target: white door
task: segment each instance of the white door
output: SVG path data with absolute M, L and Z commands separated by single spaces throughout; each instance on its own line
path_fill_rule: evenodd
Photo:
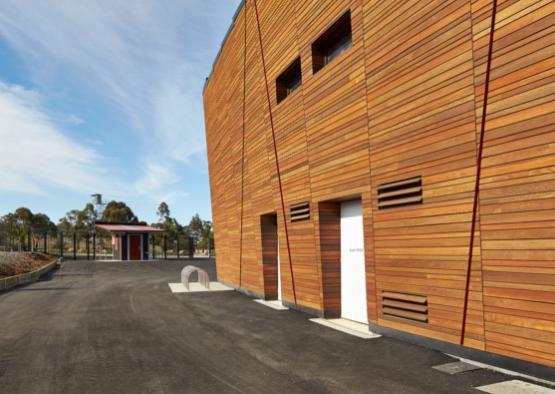
M 279 242 L 278 240 L 277 247 L 277 270 L 278 290 L 278 300 L 282 301 L 282 295 L 281 278 L 280 259 L 280 251 Z
M 363 323 L 367 323 L 367 310 L 366 287 L 365 268 L 364 245 L 364 233 L 361 200 L 356 200 L 341 203 L 341 219 L 340 223 L 341 239 L 341 317 Z

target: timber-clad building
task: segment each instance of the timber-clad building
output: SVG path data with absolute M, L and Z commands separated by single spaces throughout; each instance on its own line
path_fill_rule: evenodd
M 315 315 L 344 318 L 368 324 L 370 329 L 451 351 L 545 371 L 555 366 L 555 2 L 536 0 L 246 0 L 238 10 L 204 90 L 205 115 L 218 279 L 259 298 L 280 299 L 285 304 Z

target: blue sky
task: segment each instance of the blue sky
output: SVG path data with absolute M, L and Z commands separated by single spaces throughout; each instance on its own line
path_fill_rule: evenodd
M 156 221 L 156 209 L 161 201 L 167 201 L 174 217 L 184 224 L 197 212 L 204 218 L 210 218 L 210 199 L 201 90 L 240 0 L 102 0 L 86 1 L 60 0 L 1 0 L 0 5 L 0 216 L 21 206 L 48 214 L 55 223 L 69 210 L 84 207 L 92 193 L 102 193 L 105 199 L 126 201 L 142 220 Z

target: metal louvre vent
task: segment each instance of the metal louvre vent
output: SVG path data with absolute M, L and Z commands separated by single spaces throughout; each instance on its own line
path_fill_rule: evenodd
M 378 186 L 378 209 L 386 209 L 423 203 L 422 176 L 410 178 L 391 182 L 384 183 Z
M 382 293 L 382 309 L 384 316 L 404 319 L 427 323 L 428 319 L 428 302 L 426 296 L 388 291 L 384 290 Z
M 308 220 L 310 219 L 310 207 L 309 202 L 304 202 L 299 204 L 291 205 L 290 208 L 290 213 L 291 219 L 290 217 L 291 222 L 295 222 L 299 221 Z

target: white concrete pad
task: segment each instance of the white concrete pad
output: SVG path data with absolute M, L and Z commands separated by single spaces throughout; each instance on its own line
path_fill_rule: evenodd
M 474 370 L 481 369 L 481 367 L 471 364 L 460 361 L 453 362 L 434 366 L 432 368 L 437 370 L 451 375 L 455 374 Z
M 522 393 L 531 394 L 555 394 L 555 390 L 541 386 L 519 380 L 511 380 L 498 383 L 477 387 L 478 390 L 488 393 L 495 394 L 524 394 Z
M 183 284 L 179 283 L 170 283 L 168 284 L 173 294 L 174 293 L 186 293 L 203 292 L 226 291 L 233 291 L 234 289 L 218 282 L 210 282 L 210 288 L 208 289 L 203 286 L 197 282 L 193 282 L 189 284 L 189 290 L 186 289 Z
M 288 310 L 289 308 L 285 306 L 278 300 L 273 300 L 269 301 L 260 299 L 256 299 L 253 301 L 263 305 L 276 310 Z
M 325 326 L 347 334 L 355 336 L 360 338 L 367 339 L 379 338 L 381 335 L 371 332 L 366 324 L 356 322 L 345 319 L 332 319 L 314 318 L 309 320 L 315 323 L 320 324 Z

